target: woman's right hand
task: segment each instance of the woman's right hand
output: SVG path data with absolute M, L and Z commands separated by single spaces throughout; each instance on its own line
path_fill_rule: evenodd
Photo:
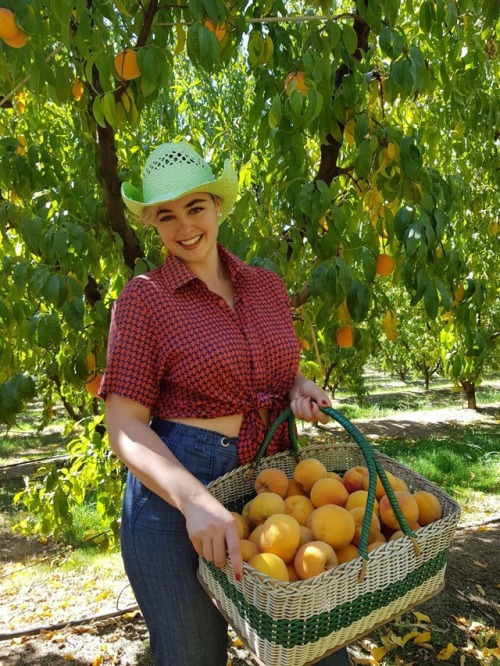
M 191 499 L 182 509 L 185 517 L 188 535 L 198 555 L 214 563 L 217 568 L 223 568 L 228 554 L 236 580 L 241 580 L 243 575 L 243 567 L 240 542 L 236 522 L 231 514 L 219 501 L 207 491 L 205 496 Z

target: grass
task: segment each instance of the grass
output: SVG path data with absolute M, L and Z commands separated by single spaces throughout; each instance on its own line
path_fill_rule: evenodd
M 66 450 L 65 446 L 66 440 L 60 433 L 41 434 L 31 431 L 10 431 L 12 432 L 0 434 L 0 466 L 12 465 L 19 462 L 23 462 L 38 458 L 61 455 L 65 454 Z
M 450 385 L 444 385 L 426 392 L 422 391 L 421 387 L 415 388 L 406 385 L 402 386 L 390 386 L 384 385 L 382 389 L 378 390 L 374 387 L 370 390 L 370 395 L 366 397 L 362 403 L 358 402 L 355 396 L 349 395 L 344 396 L 339 392 L 334 404 L 348 419 L 373 418 L 379 418 L 400 412 L 450 408 L 466 408 L 466 401 L 463 393 L 452 389 Z M 496 404 L 500 403 L 500 387 L 486 384 L 477 388 L 477 398 L 478 406 Z
M 473 427 L 467 428 L 453 429 L 445 436 L 424 437 L 417 440 L 399 439 L 382 440 L 377 447 L 380 451 L 397 460 L 442 488 L 451 495 L 462 501 L 476 493 L 489 494 L 500 494 L 500 424 L 486 430 Z

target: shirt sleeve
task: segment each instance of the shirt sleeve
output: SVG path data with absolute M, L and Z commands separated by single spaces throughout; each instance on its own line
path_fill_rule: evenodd
M 108 342 L 106 368 L 99 394 L 104 400 L 107 394 L 113 393 L 135 400 L 151 409 L 159 393 L 158 362 L 158 347 L 149 305 L 152 299 L 148 295 L 146 284 L 139 278 L 129 283 L 113 306 Z

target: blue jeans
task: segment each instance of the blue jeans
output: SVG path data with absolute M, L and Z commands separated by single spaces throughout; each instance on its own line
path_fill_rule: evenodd
M 227 623 L 197 580 L 198 557 L 188 537 L 183 514 L 144 486 L 129 471 L 127 479 L 122 515 L 121 544 L 125 570 L 148 629 L 156 666 L 227 666 Z M 238 466 L 237 451 L 237 439 L 231 439 L 214 432 L 180 424 L 154 420 L 151 426 L 181 463 L 194 475 L 206 484 Z M 317 663 L 327 666 L 347 666 L 349 663 L 346 650 L 341 650 Z

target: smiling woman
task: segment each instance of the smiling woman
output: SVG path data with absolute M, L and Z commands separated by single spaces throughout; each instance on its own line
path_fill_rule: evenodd
M 317 406 L 331 404 L 324 391 L 298 373 L 301 345 L 294 332 L 289 300 L 280 277 L 263 267 L 250 267 L 217 242 L 219 224 L 230 212 L 237 196 L 237 176 L 227 160 L 220 178 L 191 146 L 183 142 L 164 144 L 154 151 L 144 167 L 142 192 L 129 183 L 122 184 L 123 200 L 140 221 L 155 226 L 168 253 L 163 266 L 137 277 L 126 286 L 114 306 L 108 345 L 107 365 L 100 392 L 106 403 L 107 428 L 112 449 L 129 469 L 123 508 L 121 542 L 125 569 L 146 622 L 157 666 L 224 666 L 227 662 L 227 623 L 197 580 L 196 573 L 200 556 L 222 568 L 228 555 L 237 580 L 244 574 L 238 530 L 232 514 L 205 488 L 209 482 L 253 458 L 269 424 L 289 405 L 297 418 L 325 422 L 329 419 Z M 267 454 L 290 447 L 287 424 L 283 424 Z M 320 663 L 341 666 L 349 662 L 342 651 Z

